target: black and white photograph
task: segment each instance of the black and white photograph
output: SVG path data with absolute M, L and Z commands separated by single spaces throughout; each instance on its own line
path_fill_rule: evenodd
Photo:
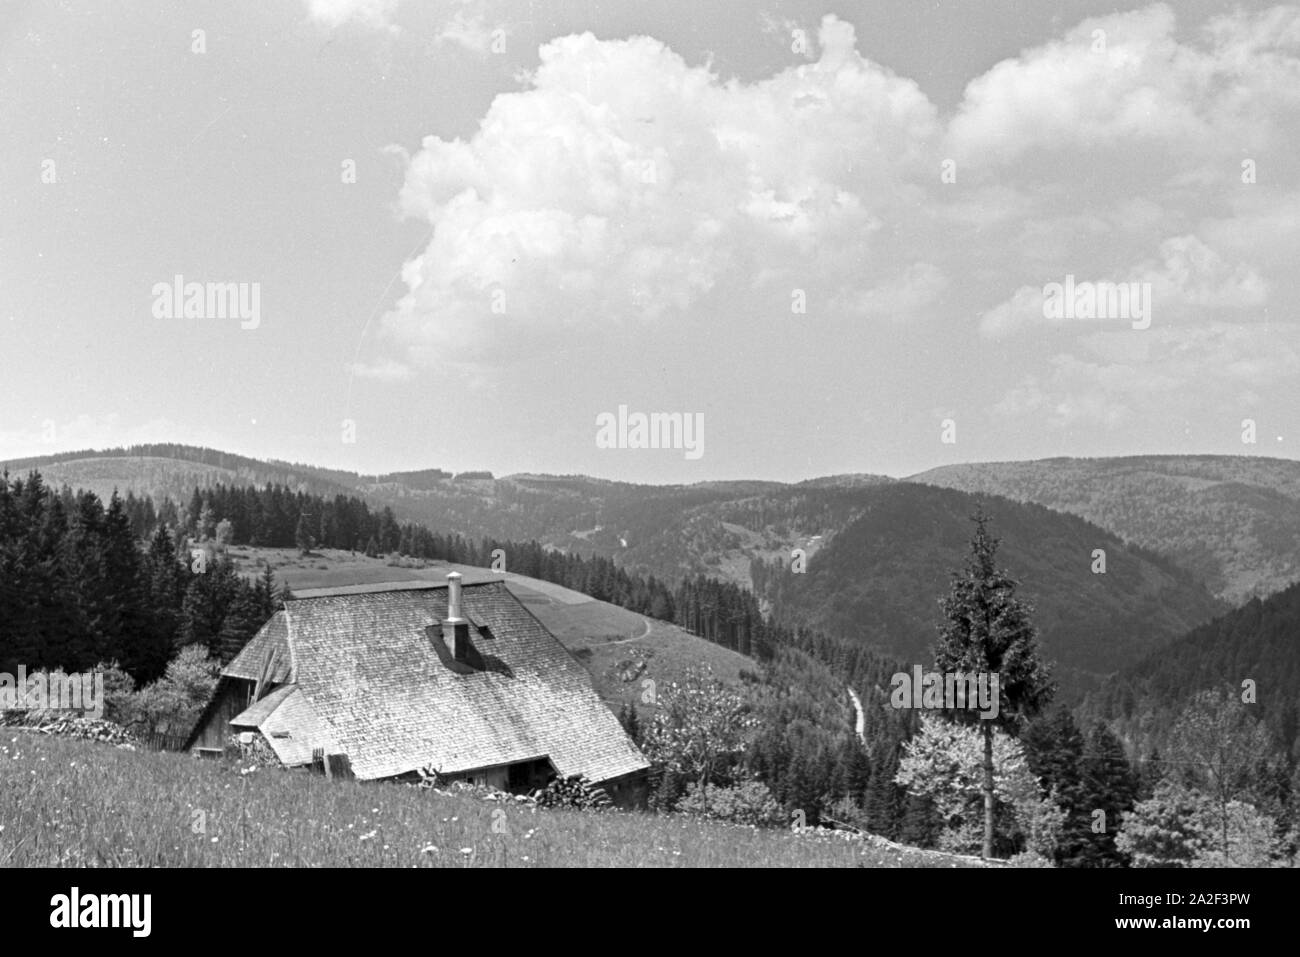
M 403 885 L 448 904 L 525 886 L 502 870 L 878 870 L 836 887 L 916 900 L 974 887 L 1009 895 L 1058 932 L 1170 941 L 1196 934 L 1231 948 L 1267 925 L 1251 892 L 1300 859 L 1300 3 L 1242 0 L 227 0 L 2 0 L 0 30 L 0 865 L 16 884 L 51 878 L 21 920 L 44 931 L 105 930 L 102 940 L 155 937 L 184 881 L 189 918 L 213 927 L 283 890 L 274 869 L 336 871 L 327 882 L 365 894 L 395 869 L 443 869 Z M 302 912 L 313 931 L 334 918 L 328 906 Z

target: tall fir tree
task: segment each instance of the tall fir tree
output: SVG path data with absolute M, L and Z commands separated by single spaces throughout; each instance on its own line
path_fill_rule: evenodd
M 1026 719 L 1039 712 L 1050 700 L 1054 691 L 1048 666 L 1039 658 L 1036 631 L 1030 617 L 1032 609 L 1015 595 L 1017 583 L 995 565 L 998 540 L 989 534 L 987 517 L 981 508 L 972 518 L 975 526 L 968 566 L 954 575 L 950 595 L 941 602 L 945 619 L 935 653 L 935 670 L 941 674 L 998 675 L 999 701 L 996 716 L 982 717 L 980 711 L 959 706 L 944 711 L 957 722 L 978 724 L 983 736 L 984 857 L 992 858 L 995 827 L 995 794 L 993 752 L 993 731 L 996 726 L 1015 735 Z
M 1128 858 L 1116 847 L 1115 837 L 1121 826 L 1122 816 L 1132 810 L 1137 801 L 1138 787 L 1137 775 L 1130 765 L 1121 742 L 1103 722 L 1097 722 L 1088 737 L 1083 760 L 1082 777 L 1084 792 L 1084 807 L 1089 816 L 1090 839 L 1079 854 L 1079 865 L 1087 867 L 1123 867 L 1128 865 Z
M 118 660 L 128 672 L 139 670 L 141 659 L 140 641 L 147 625 L 146 609 L 140 553 L 132 526 L 123 501 L 115 490 L 104 518 L 104 536 L 103 540 L 105 587 L 112 597 L 113 617 L 104 637 L 104 645 L 97 650 L 97 661 Z
M 1029 723 L 1021 736 L 1028 768 L 1066 813 L 1054 856 L 1057 865 L 1065 867 L 1082 866 L 1082 856 L 1092 842 L 1091 819 L 1092 804 L 1083 782 L 1085 743 L 1083 736 L 1069 711 L 1059 706 Z

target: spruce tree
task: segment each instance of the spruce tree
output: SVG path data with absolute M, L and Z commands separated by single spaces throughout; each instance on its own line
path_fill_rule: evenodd
M 177 555 L 171 532 L 166 525 L 159 525 L 151 539 L 144 559 L 142 572 L 148 609 L 148 621 L 145 631 L 145 640 L 136 665 L 137 670 L 131 673 L 139 685 L 143 685 L 162 676 L 177 638 L 180 626 L 180 612 L 185 592 L 185 570 Z
M 865 806 L 867 825 L 870 831 L 890 839 L 896 839 L 899 831 L 900 806 L 906 794 L 893 782 L 899 766 L 897 742 L 887 740 L 879 746 L 873 756 L 871 781 L 868 790 Z
M 908 793 L 905 799 L 899 837 L 900 842 L 925 849 L 934 847 L 943 828 L 931 796 Z
M 993 753 L 993 731 L 995 726 L 1015 735 L 1025 720 L 1044 708 L 1054 691 L 1049 668 L 1039 659 L 1036 631 L 1030 618 L 1032 609 L 1014 594 L 1017 583 L 995 565 L 998 540 L 989 534 L 987 517 L 980 508 L 972 519 L 975 524 L 969 564 L 963 571 L 954 574 L 950 595 L 941 602 L 945 619 L 935 654 L 935 670 L 942 674 L 971 674 L 998 675 L 999 695 L 997 715 L 982 719 L 980 711 L 962 707 L 944 710 L 957 722 L 976 723 L 981 727 L 984 743 L 983 777 L 984 807 L 983 857 L 992 857 L 995 821 L 995 795 Z
M 148 624 L 140 554 L 132 527 L 122 499 L 115 490 L 105 515 L 103 544 L 105 587 L 111 598 L 108 604 L 110 618 L 104 622 L 103 646 L 97 649 L 96 661 L 118 660 L 126 670 L 133 672 L 139 669 L 140 641 Z
M 299 549 L 300 555 L 307 556 L 316 542 L 312 533 L 312 526 L 308 515 L 304 512 L 299 516 L 295 533 L 295 546 Z
M 1115 846 L 1115 837 L 1121 826 L 1122 816 L 1132 810 L 1137 800 L 1138 785 L 1137 776 L 1130 765 L 1120 741 L 1103 722 L 1098 722 L 1088 737 L 1082 767 L 1085 812 L 1090 816 L 1089 840 L 1079 854 L 1079 864 L 1090 867 L 1127 867 L 1127 857 Z
M 91 492 L 82 492 L 77 496 L 68 531 L 60 545 L 60 564 L 66 580 L 72 587 L 70 611 L 76 619 L 74 631 L 47 653 L 56 658 L 69 670 L 78 671 L 89 668 L 105 657 L 101 654 L 116 623 L 114 598 L 109 589 L 105 565 L 104 544 L 104 510 L 98 497 Z
M 1028 725 L 1021 737 L 1029 769 L 1067 814 L 1057 844 L 1055 860 L 1059 866 L 1080 866 L 1083 851 L 1091 842 L 1091 802 L 1084 787 L 1083 772 L 1085 741 L 1070 712 L 1063 707 L 1058 707 Z
M 264 566 L 258 584 L 258 595 L 261 602 L 261 608 L 264 619 L 268 619 L 272 616 L 279 606 L 276 587 L 274 570 L 268 561 Z

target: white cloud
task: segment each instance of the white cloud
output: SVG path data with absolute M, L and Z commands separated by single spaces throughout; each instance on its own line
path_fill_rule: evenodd
M 1005 393 L 991 410 L 998 416 L 1030 419 L 1058 430 L 1097 425 L 1107 429 L 1188 421 L 1200 422 L 1246 414 L 1258 405 L 1260 391 L 1287 387 L 1300 373 L 1300 325 L 1214 322 L 1194 329 L 1155 329 L 1129 336 L 1100 333 L 1083 342 L 1091 358 L 1061 353 L 1051 358 L 1046 375 L 1029 375 Z
M 498 27 L 488 23 L 482 13 L 470 13 L 464 10 L 458 10 L 442 28 L 435 39 L 435 43 L 452 43 L 458 45 L 471 52 L 481 55 L 487 54 L 492 44 L 494 32 L 499 29 L 504 33 L 504 27 Z
M 814 286 L 831 296 L 857 287 L 863 278 L 862 246 L 884 208 L 901 208 L 915 198 L 907 180 L 938 131 L 934 108 L 916 86 L 857 56 L 852 25 L 827 16 L 819 33 L 820 59 L 754 84 L 724 83 L 703 67 L 693 67 L 651 37 L 603 42 L 588 34 L 560 38 L 544 45 L 529 89 L 497 96 L 469 141 L 426 137 L 408 168 L 400 199 L 406 212 L 435 224 L 434 237 L 420 256 L 405 265 L 408 292 L 384 323 L 387 333 L 426 358 L 503 358 L 510 349 L 558 330 L 604 325 L 630 318 L 652 321 L 682 314 L 716 288 L 748 289 L 759 272 L 791 276 L 790 286 Z M 882 188 L 870 198 L 862 190 L 868 181 Z
M 473 134 L 457 140 L 428 136 L 409 157 L 400 208 L 434 227 L 430 243 L 402 270 L 407 291 L 383 321 L 384 341 L 402 360 L 360 368 L 357 374 L 394 381 L 425 365 L 481 369 L 631 325 L 665 336 L 735 335 L 752 312 L 788 310 L 792 288 L 806 289 L 820 323 L 947 318 L 959 338 L 974 313 L 986 340 L 1036 330 L 984 358 L 1015 370 L 993 411 L 1065 428 L 1134 429 L 1172 409 L 1251 404 L 1297 365 L 1295 328 L 1257 322 L 1289 303 L 1286 286 L 1300 243 L 1300 198 L 1272 184 L 1294 182 L 1293 150 L 1266 148 L 1294 141 L 1300 104 L 1295 11 L 1234 15 L 1179 34 L 1167 6 L 1082 23 L 1059 39 L 1005 61 L 971 82 L 955 114 L 942 118 L 916 84 L 860 57 L 851 25 L 828 16 L 818 32 L 817 57 L 757 82 L 725 81 L 646 36 L 602 41 L 589 34 L 559 38 L 540 47 L 538 66 L 519 91 L 497 95 Z M 1150 282 L 1154 315 L 1151 328 L 1043 318 L 1043 285 L 1071 274 L 1080 282 Z M 1247 147 L 1261 160 L 1259 184 L 1242 184 L 1239 163 Z M 867 349 L 878 332 L 863 323 L 845 340 Z M 466 16 L 468 48 L 481 48 L 483 21 Z M 956 156 L 957 182 L 941 183 L 940 163 Z M 1094 29 L 1105 29 L 1106 51 L 1091 50 Z M 943 325 L 930 320 L 917 336 L 942 335 Z
M 329 28 L 334 28 L 351 21 L 368 27 L 385 29 L 395 32 L 397 28 L 392 22 L 391 17 L 400 0 L 305 0 L 309 17 L 313 20 Z
M 962 106 L 949 127 L 950 145 L 955 155 L 985 164 L 989 158 L 1013 160 L 1032 148 L 1053 151 L 1093 148 L 1129 150 L 1159 142 L 1174 148 L 1169 155 L 1190 164 L 1210 154 L 1220 157 L 1266 142 L 1279 108 L 1293 108 L 1300 98 L 1300 8 L 1280 7 L 1254 15 L 1240 14 L 1210 21 L 1198 42 L 1180 43 L 1174 37 L 1175 15 L 1163 2 L 1144 9 L 1084 21 L 1061 38 L 1003 61 L 968 84 Z
M 945 275 L 935 265 L 925 262 L 918 262 L 904 270 L 901 274 L 862 292 L 851 298 L 847 307 L 866 315 L 901 320 L 912 319 L 935 303 L 948 287 L 949 282 Z
M 1169 238 L 1160 244 L 1159 255 L 1140 264 L 1121 276 L 1093 275 L 1075 275 L 1076 285 L 1088 282 L 1146 283 L 1150 285 L 1152 321 L 1158 324 L 1183 321 L 1199 313 L 1257 309 L 1267 301 L 1268 287 L 1262 276 L 1251 266 L 1241 263 L 1231 265 L 1193 234 Z M 1044 287 L 1026 285 L 1017 289 L 1010 298 L 985 311 L 980 318 L 980 332 L 988 338 L 999 338 L 1016 331 L 1051 327 L 1090 330 L 1095 324 L 1110 319 L 1044 318 Z M 1065 274 L 1044 277 L 1044 283 L 1065 283 Z
M 404 381 L 412 377 L 414 373 L 410 367 L 400 362 L 389 359 L 384 359 L 371 363 L 365 363 L 361 362 L 350 364 L 349 372 L 359 378 L 371 379 L 388 382 Z

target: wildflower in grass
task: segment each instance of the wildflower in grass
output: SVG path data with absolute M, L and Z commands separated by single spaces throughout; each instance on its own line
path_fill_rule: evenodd
M 359 840 L 364 841 L 370 840 L 376 837 L 377 831 L 373 830 L 369 832 L 360 836 Z

